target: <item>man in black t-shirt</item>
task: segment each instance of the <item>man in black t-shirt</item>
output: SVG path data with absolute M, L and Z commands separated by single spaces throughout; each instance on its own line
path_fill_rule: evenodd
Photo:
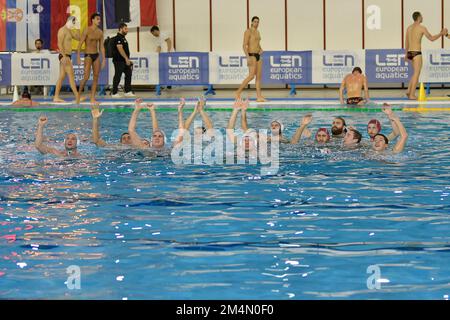
M 119 32 L 114 39 L 113 48 L 113 62 L 115 69 L 115 73 L 113 83 L 112 98 L 119 98 L 123 97 L 118 93 L 118 86 L 120 82 L 122 74 L 125 73 L 125 85 L 124 89 L 125 93 L 125 97 L 130 98 L 136 97 L 131 90 L 131 84 L 133 64 L 130 60 L 130 53 L 128 43 L 125 37 L 128 32 L 128 28 L 125 23 L 121 23 L 119 27 Z

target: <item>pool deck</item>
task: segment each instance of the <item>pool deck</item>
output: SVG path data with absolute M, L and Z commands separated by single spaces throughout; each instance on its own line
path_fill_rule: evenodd
M 327 107 L 342 108 L 343 106 L 339 104 L 338 91 L 335 89 L 308 89 L 299 91 L 296 96 L 290 96 L 288 89 L 269 89 L 263 91 L 269 101 L 264 103 L 257 103 L 254 97 L 255 91 L 251 89 L 244 92 L 243 97 L 249 96 L 251 100 L 250 107 L 257 107 L 267 109 L 266 106 L 270 106 L 270 109 L 286 108 L 293 109 L 305 109 L 310 105 L 312 108 L 320 106 Z M 397 106 L 402 106 L 406 105 L 423 107 L 432 106 L 439 106 L 440 111 L 445 111 L 450 110 L 450 90 L 446 89 L 433 89 L 431 94 L 425 102 L 414 101 L 406 99 L 404 89 L 375 89 L 370 92 L 373 96 L 370 100 L 369 104 L 362 108 L 379 108 L 383 103 L 387 103 Z M 154 92 L 144 91 L 140 91 L 136 92 L 136 96 L 143 99 L 147 103 L 153 103 L 159 106 L 167 107 L 176 105 L 181 97 L 186 97 L 186 107 L 192 107 L 196 102 L 197 98 L 203 93 L 198 90 L 179 88 L 169 90 L 164 90 L 162 95 L 158 97 Z M 227 89 L 218 89 L 215 96 L 209 95 L 207 98 L 208 106 L 220 109 L 224 108 L 227 109 L 231 108 L 233 100 L 234 91 Z M 41 104 L 40 108 L 47 107 L 61 107 L 74 106 L 73 95 L 65 92 L 60 96 L 68 101 L 65 103 L 53 103 L 51 97 L 33 96 L 33 99 Z M 128 99 L 124 98 L 118 99 L 114 99 L 109 96 L 99 96 L 97 99 L 101 106 L 114 108 L 120 106 L 133 106 L 135 98 Z M 10 106 L 12 101 L 12 95 L 2 95 L 0 98 L 0 107 L 3 111 Z M 77 106 L 84 109 L 91 105 L 86 101 Z

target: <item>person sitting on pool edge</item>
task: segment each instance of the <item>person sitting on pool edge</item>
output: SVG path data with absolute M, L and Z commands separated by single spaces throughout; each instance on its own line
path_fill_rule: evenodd
M 359 131 L 352 127 L 349 127 L 344 137 L 343 142 L 343 146 L 347 149 L 352 149 L 358 147 L 362 139 L 362 135 Z
M 118 145 L 107 144 L 101 137 L 99 128 L 100 126 L 100 119 L 103 114 L 103 110 L 99 110 L 99 103 L 91 104 L 92 123 L 92 127 L 93 143 L 97 145 L 97 147 L 107 147 L 116 146 Z M 131 139 L 129 133 L 125 132 L 120 136 L 119 144 L 123 146 L 131 146 Z M 141 104 L 143 100 L 137 99 L 134 104 Z
M 405 128 L 397 115 L 394 114 L 391 108 L 385 106 L 382 111 L 387 115 L 391 122 L 395 123 L 399 131 L 399 135 L 400 137 L 393 149 L 392 152 L 395 154 L 401 153 L 404 149 L 408 136 L 407 132 Z M 372 148 L 375 152 L 380 153 L 385 151 L 388 147 L 390 141 L 384 134 L 378 133 L 374 138 Z
M 381 132 L 381 123 L 378 119 L 373 119 L 369 121 L 367 128 L 367 132 L 372 142 L 373 142 L 375 136 Z M 393 130 L 387 137 L 389 141 L 395 139 L 399 134 L 399 130 L 395 122 L 391 121 L 391 125 Z M 384 108 L 389 107 L 391 106 L 385 102 L 383 105 Z
M 340 99 L 340 103 L 344 105 L 344 90 L 348 91 L 347 92 L 347 98 L 346 105 L 363 105 L 369 102 L 369 98 L 368 83 L 367 78 L 363 74 L 361 68 L 355 67 L 352 72 L 352 73 L 345 76 L 341 84 L 339 93 Z M 365 99 L 362 98 L 362 93 L 363 89 L 365 94 Z
M 334 138 L 344 138 L 345 135 L 347 130 L 346 127 L 346 122 L 344 118 L 340 117 L 336 117 L 333 121 L 331 130 L 333 139 Z
M 34 101 L 31 99 L 31 95 L 28 91 L 24 91 L 22 94 L 21 99 L 17 100 L 18 101 L 13 102 L 12 106 L 19 107 L 34 107 L 39 106 L 39 103 Z
M 48 121 L 47 116 L 41 116 L 38 121 L 38 126 L 36 134 L 35 145 L 36 149 L 42 154 L 52 154 L 61 157 L 78 157 L 82 156 L 78 152 L 78 137 L 74 134 L 68 134 L 65 136 L 64 145 L 65 150 L 61 151 L 54 148 L 48 146 L 44 144 L 43 139 L 44 141 L 43 132 L 44 128 Z
M 163 131 L 159 127 L 158 121 L 156 115 L 155 106 L 151 104 L 144 105 L 136 102 L 135 108 L 130 119 L 128 131 L 130 136 L 131 141 L 131 145 L 139 149 L 150 149 L 159 153 L 162 152 L 165 154 L 171 150 L 166 147 L 166 137 Z M 152 120 L 152 137 L 151 141 L 144 140 L 137 134 L 136 129 L 137 120 L 140 112 L 143 108 L 147 108 L 150 112 Z M 182 142 L 185 128 L 183 119 L 182 114 L 182 110 L 184 106 L 183 99 L 178 108 L 179 125 L 178 130 L 179 130 L 178 135 L 173 145 L 176 145 Z

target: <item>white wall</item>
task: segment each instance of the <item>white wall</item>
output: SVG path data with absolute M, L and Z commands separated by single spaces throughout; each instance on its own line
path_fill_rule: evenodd
M 314 1 L 308 0 L 288 0 L 287 3 L 288 37 L 288 50 L 309 50 L 314 49 L 319 50 L 323 50 L 323 2 L 318 0 Z
M 285 0 L 211 0 L 212 16 L 212 49 L 219 51 L 241 51 L 243 34 L 247 26 L 247 14 L 250 18 L 255 15 L 261 18 L 260 30 L 262 37 L 262 46 L 264 50 L 285 50 L 285 14 L 287 15 L 288 50 L 323 49 L 323 0 L 287 0 L 287 14 L 285 11 Z M 326 0 L 326 49 L 361 49 L 363 45 L 362 0 Z M 210 0 L 175 0 L 175 24 L 177 51 L 210 51 Z M 369 30 L 365 19 L 365 45 L 366 49 L 383 48 L 401 48 L 401 0 L 364 0 L 365 12 L 370 5 L 378 5 L 381 10 L 381 30 Z M 411 14 L 417 10 L 424 14 L 424 24 L 432 34 L 439 33 L 441 26 L 441 0 L 404 0 L 404 29 L 412 22 Z M 161 30 L 173 36 L 173 0 L 157 0 L 157 10 L 159 23 Z M 154 51 L 148 27 L 140 30 L 140 51 Z M 131 51 L 137 51 L 137 31 L 130 30 L 128 37 Z M 445 10 L 445 25 L 450 28 L 450 0 L 444 0 Z M 441 40 L 431 43 L 424 38 L 423 48 L 441 48 Z M 446 47 L 450 48 L 450 40 L 446 39 L 444 43 Z M 106 32 L 114 35 L 116 30 Z M 247 13 L 247 1 L 249 9 Z
M 365 0 L 365 14 L 366 18 L 365 27 L 365 49 L 371 49 L 383 48 L 386 49 L 394 49 L 402 47 L 401 14 L 401 0 Z M 373 29 L 373 26 L 369 29 L 367 25 L 367 20 L 371 19 L 372 13 L 368 13 L 367 9 L 372 6 L 377 6 L 380 10 L 380 16 L 381 20 L 380 29 Z
M 246 0 L 212 0 L 212 28 L 213 32 L 212 43 L 213 51 L 233 51 L 242 52 L 243 36 L 247 26 L 247 9 Z

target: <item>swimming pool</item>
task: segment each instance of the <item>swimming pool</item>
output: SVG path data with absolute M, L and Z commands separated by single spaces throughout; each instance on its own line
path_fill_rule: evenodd
M 69 129 L 79 133 L 83 142 L 79 150 L 88 157 L 80 160 L 64 160 L 39 155 L 32 146 L 39 112 L 2 111 L 0 121 L 0 298 L 51 299 L 447 299 L 450 291 L 450 113 L 398 112 L 409 133 L 408 145 L 404 154 L 369 160 L 361 151 L 335 152 L 323 155 L 312 146 L 299 145 L 281 148 L 279 173 L 272 176 L 260 176 L 260 166 L 244 165 L 215 166 L 197 165 L 178 166 L 167 159 L 152 159 L 135 152 L 98 149 L 88 142 L 91 132 L 90 113 L 79 110 L 47 112 L 49 119 L 45 134 L 54 145 L 62 144 L 62 134 Z M 383 113 L 314 109 L 312 129 L 330 125 L 334 116 L 340 115 L 364 132 L 367 122 L 375 117 L 381 120 L 386 132 L 388 123 Z M 290 137 L 306 111 L 249 112 L 249 122 L 253 128 L 268 128 L 271 119 L 282 119 Z M 103 114 L 101 132 L 106 141 L 115 142 L 126 129 L 130 114 L 126 108 L 108 110 Z M 81 290 L 70 290 L 66 287 L 68 266 L 79 266 L 81 273 Z M 160 126 L 168 131 L 175 128 L 176 112 L 160 111 Z M 211 116 L 217 127 L 225 128 L 230 112 L 214 111 Z M 378 271 L 379 289 L 368 286 L 369 269 Z M 150 132 L 150 121 L 148 115 L 139 120 L 140 133 Z

